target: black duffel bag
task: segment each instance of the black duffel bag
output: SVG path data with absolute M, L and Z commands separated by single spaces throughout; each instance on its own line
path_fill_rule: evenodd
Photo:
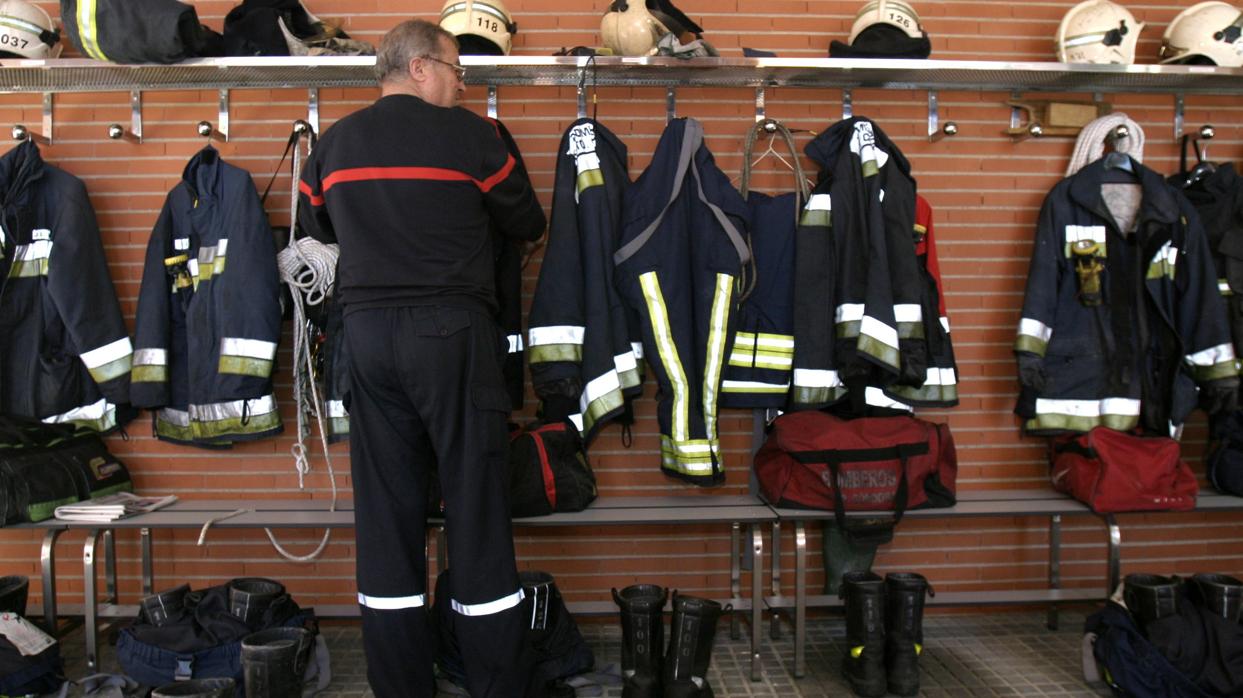
M 130 475 L 124 464 L 110 453 L 97 432 L 70 424 L 49 424 L 26 418 L 0 415 L 0 524 L 41 521 L 52 517 L 57 506 L 133 489 Z
M 520 430 L 511 430 L 508 459 L 508 466 L 511 513 L 513 517 L 541 516 L 557 512 L 574 512 L 584 510 L 597 496 L 595 476 L 588 462 L 581 438 L 574 425 L 566 421 L 557 421 L 549 423 L 537 423 Z

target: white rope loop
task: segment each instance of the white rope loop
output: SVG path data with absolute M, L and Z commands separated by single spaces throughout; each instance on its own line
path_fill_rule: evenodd
M 1087 124 L 1079 134 L 1073 154 L 1066 171 L 1067 178 L 1076 173 L 1085 166 L 1103 156 L 1106 138 L 1119 126 L 1125 126 L 1128 130 L 1127 137 L 1116 140 L 1114 144 L 1115 151 L 1129 155 L 1135 160 L 1142 163 L 1145 137 L 1143 128 L 1123 112 L 1115 112 L 1098 118 Z

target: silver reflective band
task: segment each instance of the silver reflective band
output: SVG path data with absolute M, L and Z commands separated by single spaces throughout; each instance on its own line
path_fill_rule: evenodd
M 642 359 L 644 356 L 644 351 L 643 346 L 641 342 L 632 342 L 631 344 L 632 352 L 636 359 Z
M 274 395 L 268 395 L 255 399 L 230 401 L 218 403 L 198 404 L 188 404 L 188 411 L 190 418 L 196 421 L 206 421 L 211 422 L 243 417 L 244 413 L 252 417 L 271 413 L 276 410 Z
M 78 407 L 61 414 L 43 418 L 44 423 L 63 423 L 73 421 L 91 421 L 103 419 L 116 407 L 108 402 L 104 397 L 94 403 Z
M 546 326 L 544 327 L 531 327 L 528 332 L 529 346 L 534 347 L 544 345 L 567 344 L 582 344 L 586 329 L 582 326 Z
M 383 597 L 369 596 L 358 592 L 358 603 L 363 606 L 378 610 L 394 610 L 423 607 L 426 602 L 426 595 L 422 594 L 400 597 Z
M 1035 407 L 1037 414 L 1062 414 L 1077 417 L 1098 417 L 1102 415 L 1113 415 L 1136 416 L 1140 414 L 1141 404 L 1139 400 L 1126 398 L 1106 398 L 1099 400 L 1078 400 L 1037 398 Z
M 88 369 L 95 369 L 117 360 L 130 356 L 133 352 L 131 343 L 128 337 L 123 338 L 82 354 L 81 359 Z
M 133 366 L 163 366 L 167 365 L 167 350 L 160 348 L 145 348 L 135 350 L 133 356 Z
M 49 240 L 38 240 L 26 245 L 17 245 L 15 249 L 15 261 L 25 262 L 50 259 L 50 254 L 52 247 L 52 242 Z
M 277 348 L 277 343 L 246 338 L 224 337 L 221 343 L 221 355 L 236 356 L 270 361 L 274 359 Z
M 29 32 L 37 37 L 41 36 L 45 29 L 35 24 L 13 16 L 0 17 L 0 26 L 6 26 L 17 30 Z
M 1086 34 L 1066 39 L 1063 43 L 1065 47 L 1070 48 L 1097 43 L 1103 43 L 1105 36 L 1104 32 L 1095 34 Z
M 894 400 L 888 396 L 879 388 L 871 387 L 867 387 L 865 390 L 864 400 L 867 405 L 899 410 L 912 411 L 912 407 L 904 403 Z
M 507 336 L 508 344 L 508 353 L 517 353 L 523 351 L 524 347 L 523 344 L 523 339 L 521 334 L 512 334 Z
M 922 322 L 922 307 L 916 304 L 895 304 L 894 308 L 895 321 L 899 322 L 908 323 L 917 323 Z
M 342 400 L 327 400 L 328 417 L 332 418 L 343 418 L 349 416 Z
M 835 312 L 835 322 L 839 323 L 859 321 L 864 317 L 865 312 L 865 308 L 863 304 L 843 304 L 838 306 Z
M 1021 318 L 1019 326 L 1019 334 L 1036 338 L 1046 343 L 1050 340 L 1052 333 L 1052 328 L 1039 321 L 1028 318 Z
M 875 338 L 886 345 L 895 349 L 899 347 L 899 340 L 897 330 L 870 316 L 864 316 L 861 322 L 860 334 Z
M 813 194 L 808 200 L 805 206 L 805 210 L 816 210 L 831 211 L 831 196 L 828 194 Z
M 445 8 L 441 15 L 442 19 L 445 17 L 458 12 L 465 12 L 468 5 L 473 5 L 474 10 L 490 15 L 500 20 L 507 25 L 509 24 L 509 19 L 497 9 L 484 2 L 477 1 L 472 3 L 456 3 L 447 8 Z
M 1230 361 L 1235 358 L 1232 345 L 1227 343 L 1215 346 L 1195 353 L 1187 356 L 1187 361 L 1193 365 L 1200 366 L 1212 366 L 1226 361 Z
M 799 369 L 797 367 L 794 371 L 794 385 L 817 388 L 825 388 L 840 387 L 844 385 L 839 376 L 837 371 L 833 370 Z
M 480 616 L 496 614 L 515 607 L 525 598 L 524 591 L 520 589 L 515 593 L 490 602 L 478 604 L 462 604 L 455 600 L 451 600 L 451 608 L 459 614 L 469 616 Z

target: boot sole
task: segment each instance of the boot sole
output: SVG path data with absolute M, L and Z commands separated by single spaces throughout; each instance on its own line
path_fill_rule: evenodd
M 918 682 L 914 684 L 902 685 L 888 684 L 888 692 L 898 696 L 908 697 L 917 696 L 919 693 L 920 687 Z
M 854 694 L 863 698 L 880 698 L 886 695 L 886 683 L 881 683 L 871 684 L 848 681 Z

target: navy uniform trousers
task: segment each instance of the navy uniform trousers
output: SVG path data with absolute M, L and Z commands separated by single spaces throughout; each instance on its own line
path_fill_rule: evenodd
M 524 636 L 521 589 L 516 570 L 505 478 L 509 400 L 502 380 L 502 339 L 496 323 L 487 313 L 456 308 L 415 306 L 347 311 L 344 330 L 350 358 L 350 442 L 356 517 L 357 579 L 369 683 L 378 698 L 433 696 L 435 690 L 432 665 L 436 648 L 427 596 L 426 527 L 430 470 L 437 468 L 446 508 L 446 527 L 451 565 L 451 607 L 460 615 L 456 627 L 465 666 L 468 692 L 475 698 L 521 696 L 527 679 L 520 659 Z

